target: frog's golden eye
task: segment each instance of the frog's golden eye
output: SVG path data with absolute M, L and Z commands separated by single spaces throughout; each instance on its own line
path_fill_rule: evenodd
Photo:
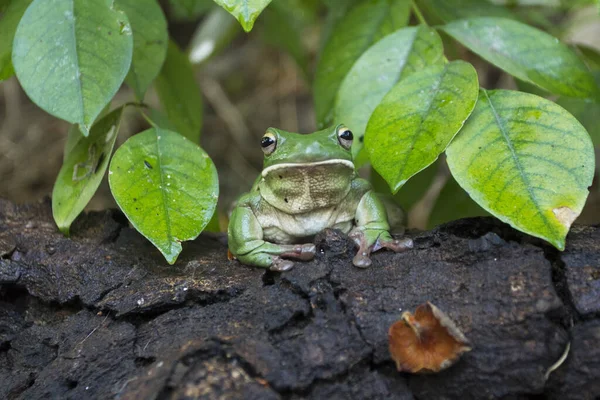
M 275 150 L 277 142 L 276 138 L 274 134 L 270 132 L 268 132 L 262 137 L 261 141 L 261 145 L 263 152 L 267 155 L 271 154 Z
M 338 129 L 338 139 L 341 145 L 346 149 L 350 149 L 352 145 L 353 138 L 353 134 L 348 128 L 344 126 L 340 126 Z

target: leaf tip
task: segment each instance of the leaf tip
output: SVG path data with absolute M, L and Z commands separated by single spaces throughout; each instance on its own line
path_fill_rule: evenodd
M 240 23 L 243 29 L 246 33 L 248 33 L 252 30 L 254 25 L 254 21 L 250 20 L 248 20 L 240 19 Z
M 88 137 L 90 133 L 90 126 L 85 125 L 87 124 L 80 123 L 78 124 L 79 130 L 83 135 L 84 137 Z
M 64 236 L 69 237 L 70 237 L 70 225 L 63 225 L 57 222 L 57 227 L 58 225 L 59 230 Z

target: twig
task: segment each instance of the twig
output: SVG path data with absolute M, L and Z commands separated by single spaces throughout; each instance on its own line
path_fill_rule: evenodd
M 426 26 L 428 25 L 423 15 L 420 10 L 416 4 L 415 0 L 413 0 L 412 3 L 412 7 L 415 14 L 420 23 Z
M 93 333 L 101 327 L 109 316 L 110 312 L 111 311 L 109 311 L 103 321 L 90 332 L 78 345 L 80 345 L 84 343 Z

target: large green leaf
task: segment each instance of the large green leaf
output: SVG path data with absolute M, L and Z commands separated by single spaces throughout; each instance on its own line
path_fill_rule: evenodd
M 493 17 L 516 18 L 509 10 L 502 6 L 493 4 L 485 0 L 418 0 L 418 4 L 424 8 L 428 13 L 433 15 L 443 22 L 448 22 L 459 19 L 482 16 Z
M 199 88 L 195 80 L 193 68 L 189 61 L 188 56 L 179 49 L 176 44 L 171 41 L 168 48 L 167 58 L 160 73 L 155 82 L 155 86 L 159 99 L 170 122 L 177 127 L 177 131 L 195 143 L 199 143 L 200 132 L 202 121 L 202 99 Z
M 335 121 L 343 123 L 353 131 L 356 139 L 353 145 L 352 151 L 355 158 L 362 148 L 365 129 L 372 113 L 389 90 L 401 79 L 414 72 L 436 64 L 440 65 L 444 63 L 443 45 L 441 39 L 434 29 L 424 26 L 419 26 L 401 29 L 385 37 L 372 46 L 358 59 L 344 79 L 337 94 L 335 106 Z
M 398 83 L 385 97 L 373 113 L 366 130 L 365 139 L 365 147 L 374 168 L 388 183 L 395 194 L 409 178 L 433 163 L 446 148 L 452 139 L 461 128 L 473 109 L 477 100 L 478 86 L 477 74 L 472 65 L 463 61 L 455 61 L 445 65 L 433 66 L 412 74 Z
M 116 0 L 116 7 L 126 12 L 130 21 L 133 34 L 133 55 L 130 69 L 125 81 L 135 92 L 137 97 L 142 100 L 146 91 L 160 71 L 166 57 L 168 42 L 167 22 L 160 6 L 156 0 Z
M 151 128 L 128 139 L 115 153 L 109 169 L 109 184 L 116 202 L 135 228 L 158 248 L 170 264 L 174 263 L 182 249 L 181 242 L 196 238 L 209 222 L 215 210 L 218 196 L 218 179 L 216 169 L 208 155 L 198 146 L 177 133 L 159 128 Z
M 54 220 L 59 228 L 63 233 L 68 234 L 70 225 L 85 207 L 93 196 L 101 182 L 109 162 L 118 132 L 122 114 L 124 107 L 120 107 L 101 119 L 92 126 L 88 137 L 83 137 L 74 124 L 69 134 L 68 150 L 54 186 L 52 196 L 52 207 Z
M 589 135 L 575 118 L 555 103 L 534 95 L 507 90 L 487 91 L 481 90 L 477 106 L 467 122 L 447 150 L 447 161 L 453 176 L 478 204 L 503 221 L 524 232 L 545 239 L 560 249 L 564 249 L 564 239 L 572 223 L 583 208 L 594 173 L 594 150 Z
M 246 32 L 250 32 L 252 29 L 256 20 L 265 7 L 267 7 L 272 0 L 214 0 L 217 4 L 221 6 L 236 18 Z M 286 23 L 283 20 L 282 23 Z
M 332 113 L 337 92 L 344 78 L 358 58 L 374 43 L 383 37 L 405 26 L 408 22 L 411 2 L 407 0 L 365 0 L 352 7 L 345 17 L 338 20 L 323 50 L 317 67 L 313 89 L 314 103 L 317 120 L 320 126 L 332 123 Z
M 598 89 L 591 74 L 585 65 L 570 48 L 555 38 L 546 33 L 519 22 L 507 19 L 482 17 L 456 21 L 444 26 L 443 30 L 467 47 L 488 61 L 520 79 L 534 84 L 553 93 L 573 97 L 584 97 L 595 98 L 598 94 Z
M 39 106 L 51 114 L 72 123 L 80 124 L 83 133 L 87 134 L 90 126 L 104 107 L 116 93 L 128 72 L 131 63 L 133 44 L 130 24 L 125 14 L 113 8 L 112 0 L 53 0 L 34 0 L 21 19 L 14 38 L 12 60 L 19 81 L 30 98 Z
M 12 52 L 14 35 L 19 22 L 25 11 L 32 1 L 33 0 L 13 0 L 8 3 L 8 6 L 0 18 L 0 82 L 10 77 L 14 74 L 14 70 L 12 66 L 11 57 Z

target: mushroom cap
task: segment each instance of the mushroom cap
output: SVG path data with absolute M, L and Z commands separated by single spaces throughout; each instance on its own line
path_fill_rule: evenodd
M 472 350 L 469 341 L 458 328 L 444 313 L 428 301 L 417 308 L 414 315 L 408 311 L 402 314 L 401 320 L 394 323 L 389 330 L 389 347 L 392 358 L 396 364 L 398 371 L 416 373 L 431 372 L 435 373 L 447 368 L 454 364 L 463 353 Z

